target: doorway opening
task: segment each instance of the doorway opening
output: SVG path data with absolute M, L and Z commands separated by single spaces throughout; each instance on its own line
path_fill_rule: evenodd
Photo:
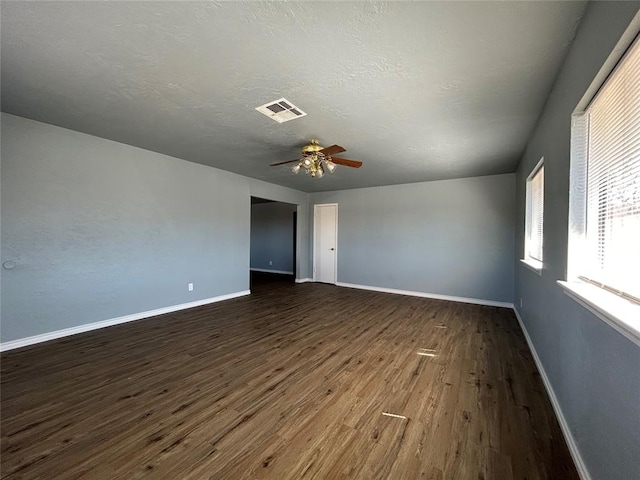
M 297 224 L 297 205 L 251 196 L 250 248 L 250 290 L 269 288 L 286 285 L 294 285 L 296 276 Z

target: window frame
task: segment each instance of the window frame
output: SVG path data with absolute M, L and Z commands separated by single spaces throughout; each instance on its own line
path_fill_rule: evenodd
M 525 232 L 523 257 L 520 262 L 539 275 L 542 274 L 544 263 L 544 168 L 544 157 L 542 157 L 534 167 L 526 179 L 525 188 Z M 532 241 L 534 215 L 533 180 L 538 174 L 542 174 L 542 198 L 541 205 L 542 205 L 540 245 L 540 259 L 534 257 L 530 255 L 530 245 Z
M 571 153 L 570 172 L 568 242 L 566 279 L 557 281 L 566 294 L 640 347 L 640 305 L 584 278 L 581 263 L 589 251 L 587 243 L 587 206 L 588 160 L 589 108 L 609 79 L 615 76 L 619 66 L 633 48 L 640 48 L 640 29 L 637 24 L 634 29 L 627 31 L 607 60 L 573 113 L 571 120 Z

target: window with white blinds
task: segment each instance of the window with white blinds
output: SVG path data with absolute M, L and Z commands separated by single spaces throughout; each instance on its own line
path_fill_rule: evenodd
M 543 227 L 544 205 L 544 169 L 543 160 L 541 160 L 528 178 L 526 185 L 526 199 L 527 203 L 526 207 L 525 250 L 525 259 L 540 268 L 542 267 L 543 255 Z
M 634 301 L 640 302 L 640 41 L 636 40 L 616 67 L 584 112 L 582 123 L 586 135 L 582 135 L 584 143 L 584 174 L 581 182 L 586 190 L 584 196 L 585 212 L 582 253 L 577 269 L 578 277 Z

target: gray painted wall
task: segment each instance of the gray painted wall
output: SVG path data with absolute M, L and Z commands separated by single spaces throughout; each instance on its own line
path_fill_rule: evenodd
M 522 298 L 523 306 L 519 311 L 551 383 L 582 456 L 593 479 L 627 480 L 640 478 L 640 349 L 563 293 L 556 280 L 565 278 L 567 259 L 567 236 L 571 114 L 640 6 L 640 2 L 594 2 L 589 8 L 533 136 L 528 145 L 517 172 L 518 233 L 516 243 L 516 306 Z M 523 255 L 525 183 L 528 174 L 543 155 L 545 159 L 544 271 L 540 277 L 519 263 L 518 259 Z
M 297 206 L 279 202 L 254 204 L 251 207 L 251 233 L 250 264 L 251 268 L 283 271 L 293 273 L 294 269 L 293 258 L 293 250 L 294 246 L 293 235 L 294 224 L 293 219 L 293 213 L 297 210 Z
M 1 270 L 2 319 L 0 337 L 3 342 L 126 315 L 246 290 L 249 286 L 250 195 L 297 203 L 307 210 L 307 194 L 111 141 L 2 113 L 2 183 L 1 187 L 2 261 L 14 260 L 18 266 L 12 270 Z M 299 222 L 305 243 L 308 229 L 304 214 Z M 301 262 L 300 274 L 306 277 L 307 258 Z M 188 282 L 194 282 L 194 292 L 187 292 Z M 308 255 L 305 244 L 299 256 Z
M 310 208 L 312 212 L 313 204 L 338 203 L 338 282 L 504 302 L 513 302 L 513 263 L 515 219 L 515 174 L 500 175 L 310 194 Z

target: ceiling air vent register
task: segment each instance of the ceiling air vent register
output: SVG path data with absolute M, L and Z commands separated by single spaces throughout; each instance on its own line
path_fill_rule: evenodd
M 279 123 L 281 123 L 308 115 L 283 97 L 279 99 L 256 108 L 256 110 L 260 112 Z

